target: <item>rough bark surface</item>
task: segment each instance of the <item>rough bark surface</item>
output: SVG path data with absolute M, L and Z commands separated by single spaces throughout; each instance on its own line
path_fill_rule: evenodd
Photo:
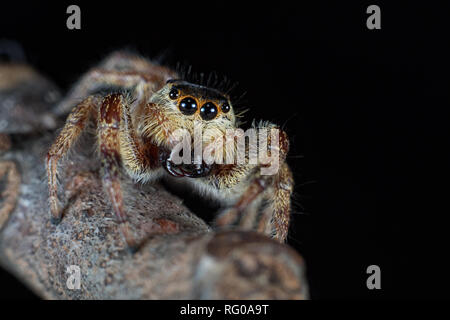
M 14 161 L 20 173 L 20 190 L 17 204 L 0 230 L 0 264 L 14 274 L 40 296 L 47 299 L 303 299 L 308 297 L 303 260 L 294 250 L 253 232 L 227 230 L 215 231 L 183 205 L 182 200 L 171 194 L 160 184 L 142 185 L 133 183 L 126 177 L 122 178 L 129 219 L 133 232 L 144 244 L 137 253 L 133 254 L 128 251 L 120 234 L 108 200 L 102 190 L 98 169 L 99 162 L 93 154 L 92 140 L 86 139 L 76 148 L 86 152 L 73 152 L 61 167 L 60 191 L 61 199 L 66 201 L 62 222 L 56 226 L 50 222 L 44 161 L 45 155 L 54 138 L 53 132 L 37 135 L 11 135 L 12 147 L 0 156 L 1 161 Z M 71 266 L 79 266 L 81 289 L 71 289 L 67 284 L 70 275 L 66 270 Z M 0 193 L 6 182 L 0 178 Z

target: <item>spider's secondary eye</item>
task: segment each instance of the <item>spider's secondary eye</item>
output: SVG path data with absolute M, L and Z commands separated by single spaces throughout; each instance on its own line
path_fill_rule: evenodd
M 217 114 L 217 109 L 216 105 L 211 102 L 207 102 L 201 107 L 200 112 L 201 117 L 205 120 L 211 120 L 215 118 Z
M 179 96 L 179 92 L 176 88 L 172 88 L 169 93 L 170 100 L 171 99 L 173 100 L 178 98 Z
M 184 114 L 187 115 L 191 115 L 195 113 L 197 109 L 197 105 L 196 101 L 192 98 L 188 98 L 185 98 L 180 102 L 179 107 L 180 111 Z
M 226 113 L 230 111 L 231 107 L 230 106 L 227 102 L 224 102 L 221 107 L 222 112 Z

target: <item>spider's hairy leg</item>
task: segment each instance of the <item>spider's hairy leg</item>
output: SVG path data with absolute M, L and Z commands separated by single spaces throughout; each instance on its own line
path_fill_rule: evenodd
M 113 52 L 106 57 L 99 65 L 102 69 L 111 70 L 123 70 L 125 69 L 130 70 L 134 70 L 138 72 L 146 73 L 150 73 L 154 72 L 155 66 L 161 68 L 159 65 L 156 65 L 140 55 L 122 50 L 118 50 Z
M 245 225 L 252 225 L 251 221 L 248 221 L 249 216 L 254 216 L 251 211 L 255 210 L 255 204 L 261 200 L 262 193 L 263 193 L 270 183 L 270 179 L 257 175 L 248 178 L 248 185 L 242 194 L 234 204 L 230 207 L 225 210 L 215 221 L 215 225 L 219 227 L 227 226 L 235 223 L 238 219 L 242 217 L 243 219 L 242 223 Z M 233 170 L 230 170 L 229 173 L 234 174 Z M 251 172 L 250 175 L 254 175 Z
M 92 91 L 102 86 L 111 86 L 127 88 L 134 86 L 143 80 L 142 76 L 138 73 L 133 74 L 112 70 L 106 70 L 95 68 L 87 72 L 87 73 L 69 93 L 67 97 L 62 100 L 56 107 L 56 112 L 59 114 L 63 114 L 72 108 L 74 102 L 81 97 L 85 97 L 91 94 Z
M 0 195 L 2 202 L 0 209 L 0 229 L 7 219 L 10 213 L 14 208 L 19 194 L 20 180 L 20 176 L 19 172 L 15 163 L 11 161 L 2 161 L 0 164 L 0 180 L 6 175 L 6 183 L 5 188 Z
M 284 163 L 280 171 L 274 176 L 263 176 L 256 174 L 249 178 L 249 183 L 247 188 L 235 203 L 231 207 L 226 209 L 215 221 L 216 226 L 221 227 L 231 225 L 235 223 L 240 219 L 239 226 L 246 229 L 255 228 L 260 232 L 268 235 L 276 239 L 280 242 L 284 242 L 287 236 L 290 220 L 291 198 L 294 182 L 289 167 Z M 263 202 L 269 203 L 259 216 L 257 212 Z
M 60 222 L 62 212 L 59 203 L 57 192 L 57 176 L 58 170 L 57 168 L 58 162 L 69 150 L 77 140 L 97 106 L 99 101 L 97 96 L 90 96 L 77 105 L 69 115 L 66 121 L 65 125 L 48 152 L 46 161 L 47 169 L 49 196 L 50 209 L 53 222 L 56 223 Z
M 134 252 L 137 248 L 137 244 L 131 233 L 124 207 L 123 195 L 119 177 L 121 160 L 120 137 L 122 112 L 124 105 L 124 98 L 120 93 L 107 95 L 103 100 L 99 112 L 97 128 L 98 132 L 98 143 L 101 160 L 101 166 L 102 184 L 112 203 L 113 210 L 119 225 L 120 230 L 129 248 Z
M 266 165 L 259 165 L 252 169 L 247 171 L 246 176 L 245 188 L 236 202 L 216 219 L 215 224 L 220 227 L 232 224 L 240 219 L 239 226 L 245 228 L 253 226 L 259 231 L 275 238 L 280 242 L 284 242 L 287 236 L 290 220 L 291 198 L 294 183 L 291 171 L 285 161 L 289 148 L 289 141 L 286 133 L 282 131 L 279 132 L 278 158 L 274 160 L 279 162 L 279 170 L 275 173 L 271 175 L 262 175 L 259 169 Z M 221 179 L 230 180 L 231 177 L 236 175 L 236 170 L 230 167 L 228 171 L 222 172 L 222 176 L 216 176 L 215 179 Z M 260 216 L 256 213 L 263 202 L 268 202 L 268 206 L 263 211 Z M 257 219 L 259 219 L 258 225 L 256 226 Z
M 258 231 L 267 234 L 271 235 L 280 242 L 284 242 L 287 237 L 289 227 L 291 206 L 291 197 L 293 192 L 294 182 L 291 170 L 285 162 L 281 168 L 274 182 L 273 189 L 265 193 L 264 197 L 269 203 L 268 207 L 264 209 L 258 224 Z
M 264 193 L 263 198 L 268 204 L 261 214 L 257 230 L 270 235 L 280 242 L 284 242 L 287 237 L 290 221 L 291 201 L 294 185 L 294 181 L 292 173 L 286 161 L 286 159 L 289 149 L 289 139 L 287 133 L 280 129 L 278 139 L 278 159 L 274 160 L 278 162 L 278 170 L 272 177 L 273 179 L 269 187 Z
M 163 86 L 167 80 L 177 77 L 176 73 L 169 69 L 152 62 L 138 55 L 127 53 L 122 51 L 118 51 L 112 53 L 107 57 L 96 67 L 90 69 L 72 89 L 69 93 L 67 97 L 58 104 L 55 111 L 58 114 L 64 114 L 72 108 L 74 102 L 81 97 L 85 97 L 92 94 L 92 92 L 105 86 L 111 86 L 123 88 L 131 88 L 141 83 L 146 83 L 148 88 L 154 92 Z
M 245 230 L 254 230 L 255 228 L 255 221 L 257 221 L 260 210 L 261 207 L 263 203 L 261 202 L 264 200 L 262 194 L 260 194 L 246 207 L 245 212 L 245 214 L 242 214 L 241 218 L 239 221 L 239 227 Z

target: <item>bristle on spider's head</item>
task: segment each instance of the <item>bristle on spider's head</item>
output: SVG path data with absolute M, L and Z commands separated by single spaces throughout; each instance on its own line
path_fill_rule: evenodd
M 223 75 L 219 75 L 214 71 L 207 74 L 200 72 L 194 72 L 191 65 L 177 63 L 176 70 L 180 78 L 176 80 L 181 80 L 202 86 L 214 89 L 221 92 L 225 95 L 232 97 L 236 96 L 234 91 L 238 87 L 239 83 L 234 81 Z
M 207 74 L 193 71 L 192 65 L 182 63 L 178 62 L 176 66 L 176 71 L 179 75 L 179 79 L 172 79 L 175 80 L 180 80 L 219 91 L 224 95 L 229 97 L 238 117 L 241 117 L 249 109 L 243 109 L 244 98 L 247 92 L 242 90 L 239 86 L 239 82 L 234 81 L 223 75 L 219 75 L 217 72 L 213 71 Z

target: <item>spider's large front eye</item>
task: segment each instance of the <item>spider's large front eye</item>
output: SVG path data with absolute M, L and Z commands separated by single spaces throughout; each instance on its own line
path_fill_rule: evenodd
M 218 112 L 217 108 L 215 104 L 211 102 L 207 102 L 201 107 L 200 112 L 201 117 L 205 120 L 211 120 L 215 118 Z
M 174 100 L 178 98 L 179 97 L 179 93 L 178 89 L 174 88 L 172 88 L 169 93 L 169 95 L 170 99 Z
M 186 115 L 191 115 L 195 113 L 197 109 L 197 105 L 196 101 L 192 98 L 188 98 L 190 97 L 182 99 L 179 105 L 179 108 L 182 113 Z

